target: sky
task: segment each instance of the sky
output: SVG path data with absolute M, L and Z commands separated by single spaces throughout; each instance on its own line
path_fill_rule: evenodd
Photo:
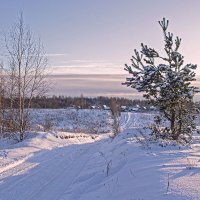
M 49 94 L 79 96 L 82 94 L 86 96 L 96 96 L 103 95 L 136 98 L 142 96 L 133 90 L 121 85 L 127 75 L 126 71 L 124 71 L 124 63 L 130 64 L 130 59 L 134 49 L 139 49 L 142 42 L 154 48 L 160 52 L 164 53 L 162 49 L 163 45 L 163 36 L 158 21 L 164 17 L 170 20 L 169 30 L 182 38 L 181 52 L 185 57 L 186 62 L 200 65 L 199 57 L 200 47 L 200 25 L 199 21 L 200 17 L 200 0 L 133 0 L 31 0 L 0 0 L 0 33 L 6 32 L 18 19 L 20 12 L 23 12 L 25 23 L 28 24 L 36 36 L 40 38 L 43 43 L 48 59 L 48 63 L 51 73 L 51 78 L 54 84 Z M 200 66 L 196 74 L 200 76 Z

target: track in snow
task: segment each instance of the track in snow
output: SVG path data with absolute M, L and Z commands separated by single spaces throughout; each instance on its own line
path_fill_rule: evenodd
M 123 131 L 127 129 L 142 127 L 147 126 L 147 125 L 152 123 L 153 122 L 152 118 L 153 120 L 153 114 L 149 113 L 144 113 L 140 114 L 142 113 L 125 112 L 125 113 L 123 112 L 121 116 L 121 120 L 120 124 L 121 126 L 121 130 Z
M 61 198 L 63 194 L 73 182 L 81 172 L 84 168 L 85 164 L 89 161 L 91 156 L 98 151 L 99 144 L 92 144 L 74 145 L 55 149 L 51 151 L 42 152 L 37 155 L 31 159 L 12 168 L 1 174 L 0 179 L 0 200 L 42 200 L 46 199 L 51 200 L 57 200 Z

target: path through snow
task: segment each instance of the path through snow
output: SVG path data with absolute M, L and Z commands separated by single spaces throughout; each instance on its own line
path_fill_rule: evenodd
M 60 147 L 52 150 L 42 151 L 27 159 L 23 160 L 19 163 L 13 164 L 13 167 L 9 167 L 8 170 L 1 173 L 0 176 L 1 181 L 0 186 L 0 199 L 3 200 L 42 200 L 46 199 L 51 200 L 55 200 L 59 199 L 80 173 L 84 168 L 85 165 L 93 154 L 98 151 L 98 149 L 101 144 L 100 142 L 96 142 L 99 144 L 88 143 L 90 144 L 77 144 L 71 145 L 64 147 Z

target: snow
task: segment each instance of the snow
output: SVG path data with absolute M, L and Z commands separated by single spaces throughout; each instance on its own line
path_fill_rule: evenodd
M 110 130 L 109 123 L 110 123 L 108 119 L 109 112 L 105 110 L 92 110 L 82 109 L 78 110 L 74 109 L 33 109 L 30 114 L 31 123 L 31 127 L 33 130 L 37 129 L 43 131 L 45 126 L 46 121 L 50 121 L 53 130 L 65 131 L 70 132 L 99 133 L 103 133 L 111 131 Z
M 152 122 L 153 116 L 151 113 L 128 113 L 122 113 L 121 122 L 121 127 L 122 133 L 113 139 L 108 136 L 112 133 L 91 134 L 60 131 L 59 129 L 48 132 L 30 132 L 25 140 L 20 143 L 7 139 L 0 139 L 0 200 L 88 200 L 93 200 L 97 199 L 102 200 L 161 200 L 159 199 L 168 200 L 196 200 L 200 199 L 200 136 L 196 135 L 191 145 L 183 147 L 176 145 L 170 144 L 166 147 L 162 147 L 154 143 L 150 143 L 146 145 L 139 143 L 135 136 L 142 128 Z

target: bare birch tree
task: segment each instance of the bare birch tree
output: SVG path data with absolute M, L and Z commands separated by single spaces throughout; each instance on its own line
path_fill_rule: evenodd
M 35 40 L 31 31 L 29 27 L 24 24 L 23 15 L 21 14 L 18 22 L 12 28 L 9 34 L 5 39 L 6 44 L 6 48 L 8 55 L 8 60 L 7 73 L 9 85 L 7 94 L 10 99 L 10 103 L 11 119 L 14 128 L 19 135 L 19 139 L 21 142 L 24 138 L 24 134 L 28 124 L 28 119 L 29 109 L 31 105 L 32 99 L 34 96 L 38 96 L 43 95 L 47 91 L 48 85 L 46 79 L 47 57 L 46 59 L 45 53 L 41 44 L 40 40 Z
M 0 134 L 1 138 L 3 136 L 5 121 L 5 73 L 3 64 L 0 64 Z

